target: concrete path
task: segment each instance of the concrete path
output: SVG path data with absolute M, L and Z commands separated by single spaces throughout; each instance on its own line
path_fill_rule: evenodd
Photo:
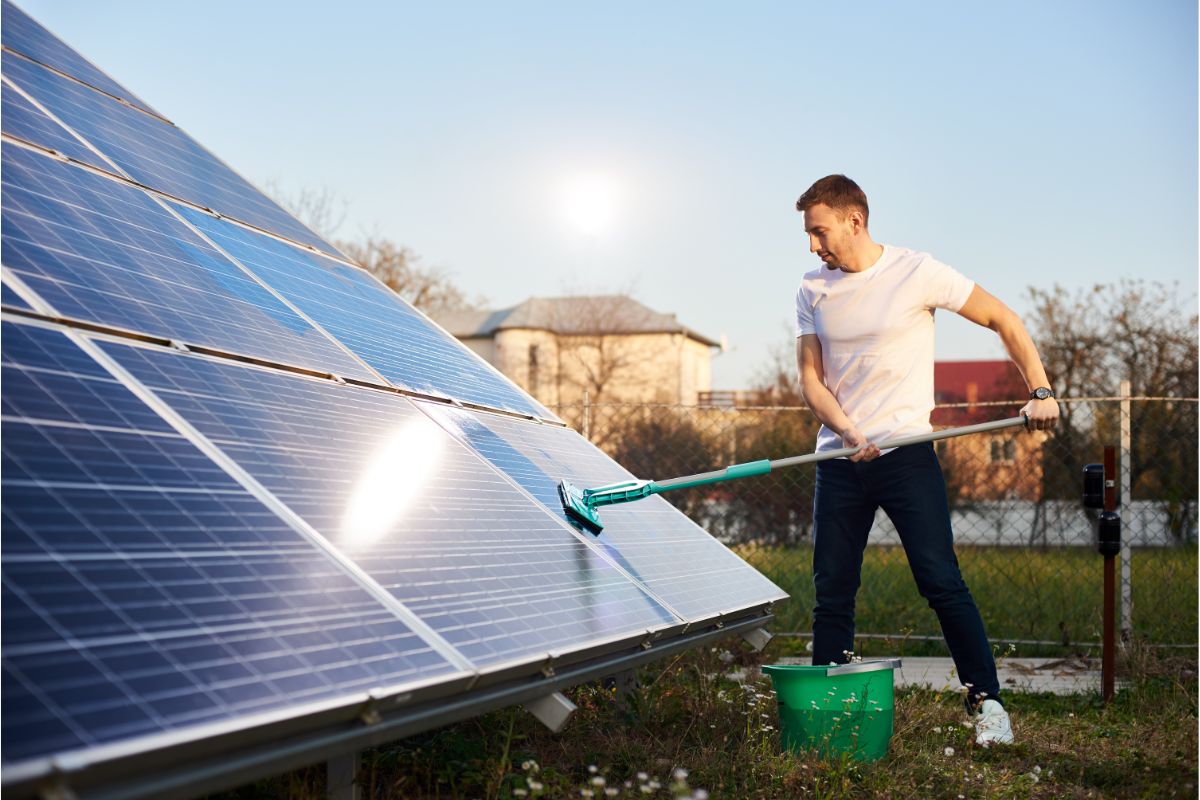
M 1071 658 L 1003 658 L 997 664 L 998 676 L 1003 690 L 1017 692 L 1048 692 L 1056 694 L 1099 692 L 1101 688 L 1101 671 L 1099 659 Z M 949 688 L 954 691 L 961 685 L 951 659 L 947 657 L 903 657 L 901 667 L 896 672 L 896 687 L 925 686 L 937 690 Z M 780 658 L 779 664 L 808 664 L 811 660 L 804 658 Z M 1123 686 L 1123 681 L 1117 681 L 1117 689 Z

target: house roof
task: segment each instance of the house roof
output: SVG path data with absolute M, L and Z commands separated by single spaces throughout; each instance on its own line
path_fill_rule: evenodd
M 992 402 L 1010 400 L 1014 401 L 1014 410 L 1025 404 L 1027 394 L 1024 382 L 1014 363 L 1007 360 L 974 360 L 970 361 L 936 361 L 934 367 L 935 402 L 939 404 Z M 935 425 L 963 425 L 1000 417 L 1011 410 L 1005 406 L 998 407 L 935 409 L 930 419 Z
M 636 333 L 680 333 L 708 346 L 719 346 L 719 342 L 683 325 L 674 315 L 655 311 L 628 296 L 620 295 L 602 295 L 541 298 L 535 297 L 506 309 L 443 312 L 434 316 L 435 321 L 458 338 L 488 338 L 505 329 L 538 329 L 564 335 L 629 334 Z

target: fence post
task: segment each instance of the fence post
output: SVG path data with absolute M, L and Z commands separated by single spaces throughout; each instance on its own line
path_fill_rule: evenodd
M 1121 549 L 1121 633 L 1123 641 L 1128 641 L 1132 630 L 1131 541 L 1134 537 L 1136 528 L 1133 523 L 1136 518 L 1131 503 L 1132 442 L 1131 437 L 1131 409 L 1130 405 L 1131 385 L 1130 380 L 1122 380 L 1119 387 L 1120 405 L 1120 445 L 1121 449 L 1120 466 L 1121 507 L 1125 510 L 1127 522 L 1125 534 L 1122 538 Z
M 589 392 L 585 389 L 583 393 L 582 426 L 582 433 L 585 439 L 591 441 L 590 432 L 590 407 Z

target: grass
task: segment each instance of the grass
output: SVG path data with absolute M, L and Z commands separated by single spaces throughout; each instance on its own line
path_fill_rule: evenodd
M 1102 639 L 1103 558 L 1093 550 L 1080 548 L 963 547 L 956 547 L 962 572 L 979 606 L 992 641 L 1043 640 L 1071 645 Z M 1133 631 L 1156 643 L 1195 643 L 1197 627 L 1197 551 L 1195 547 L 1137 549 L 1132 556 Z M 894 546 L 870 546 L 866 551 L 857 608 L 857 628 L 864 632 L 940 635 L 936 617 L 919 595 L 902 549 Z M 737 552 L 791 595 L 791 599 L 776 606 L 776 631 L 810 631 L 813 600 L 810 547 L 774 548 L 740 547 Z M 868 642 L 859 645 L 867 653 Z
M 618 797 L 629 798 L 983 798 L 1195 798 L 1197 786 L 1197 659 L 1136 647 L 1126 652 L 1118 666 L 1130 683 L 1107 708 L 1097 695 L 1008 694 L 1007 699 L 1018 741 L 1014 746 L 985 749 L 974 745 L 958 692 L 951 690 L 900 690 L 896 696 L 895 729 L 888 757 L 872 764 L 780 751 L 777 715 L 770 685 L 755 669 L 780 655 L 775 645 L 756 655 L 731 640 L 725 648 L 704 648 L 640 670 L 641 689 L 625 697 L 591 683 L 568 692 L 580 709 L 562 734 L 551 734 L 522 710 L 504 709 L 365 753 L 360 780 L 367 798 L 461 799 Z M 325 796 L 323 769 L 313 768 L 226 792 L 221 800 L 268 797 L 314 800 Z

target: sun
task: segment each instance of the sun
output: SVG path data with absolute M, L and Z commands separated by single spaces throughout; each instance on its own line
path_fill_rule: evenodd
M 611 231 L 616 221 L 620 198 L 619 186 L 613 177 L 605 173 L 595 172 L 575 175 L 564 183 L 561 200 L 561 208 L 568 225 L 576 231 L 587 236 L 596 237 Z

